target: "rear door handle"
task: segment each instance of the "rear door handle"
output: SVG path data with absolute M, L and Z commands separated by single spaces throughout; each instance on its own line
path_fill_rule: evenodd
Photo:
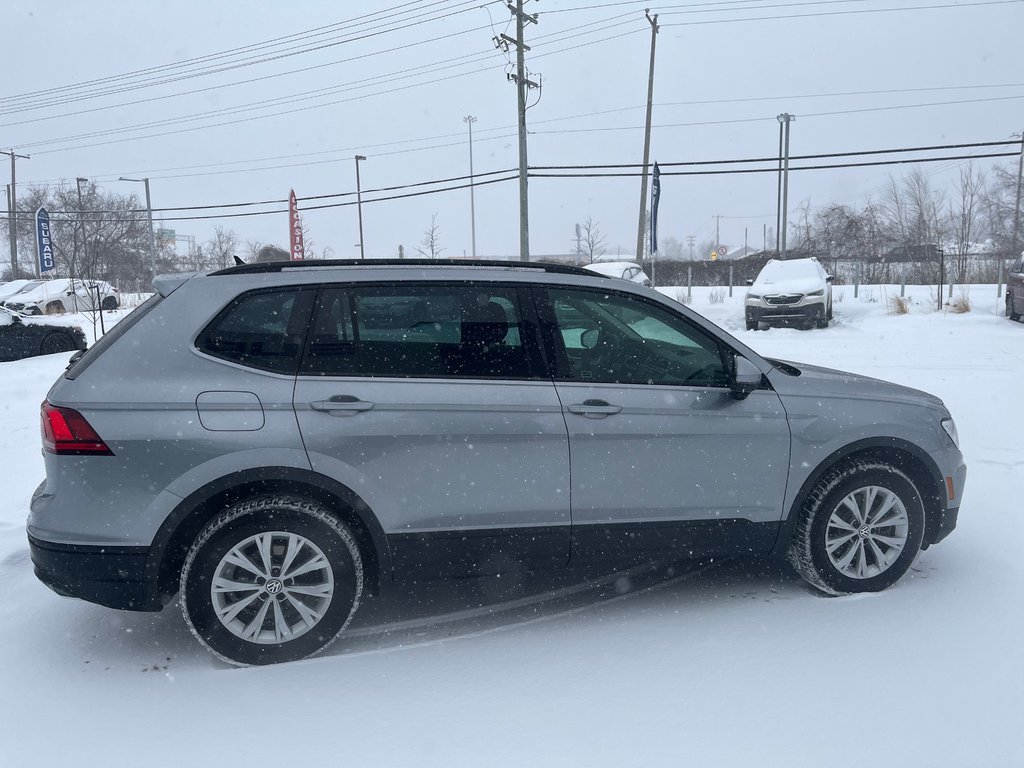
M 607 401 L 599 399 L 589 399 L 580 404 L 572 404 L 568 406 L 568 410 L 572 413 L 584 416 L 588 418 L 602 418 L 619 413 L 622 409 L 621 406 L 609 404 Z
M 314 410 L 336 416 L 353 416 L 359 413 L 371 410 L 374 406 L 373 402 L 362 401 L 357 397 L 349 395 L 336 395 L 326 400 L 314 401 L 309 403 L 310 407 Z

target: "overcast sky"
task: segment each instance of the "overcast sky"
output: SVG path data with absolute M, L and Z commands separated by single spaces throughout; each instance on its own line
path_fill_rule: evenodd
M 155 208 L 272 200 L 355 191 L 354 154 L 363 154 L 362 187 L 372 189 L 466 175 L 470 164 L 464 115 L 475 115 L 474 155 L 477 174 L 517 168 L 516 88 L 506 80 L 507 59 L 490 41 L 496 33 L 516 34 L 508 9 L 501 2 L 327 2 L 255 3 L 250 0 L 179 0 L 173 4 L 119 0 L 20 0 L 4 9 L 6 75 L 0 88 L 0 146 L 33 156 L 18 165 L 19 185 L 88 176 L 108 190 L 131 191 L 118 175 L 151 176 Z M 528 70 L 544 84 L 537 104 L 528 111 L 530 166 L 635 163 L 641 161 L 650 37 L 644 6 L 659 14 L 651 158 L 663 162 L 771 156 L 778 152 L 778 113 L 793 113 L 792 153 L 804 154 L 1006 139 L 1024 127 L 1024 71 L 1020 40 L 1024 3 L 971 0 L 764 0 L 674 3 L 544 0 L 526 4 L 540 22 L 527 28 Z M 721 214 L 722 242 L 740 247 L 747 227 L 752 245 L 760 246 L 764 225 L 775 226 L 776 178 L 770 174 L 663 178 L 660 236 L 710 238 Z M 536 179 L 530 180 L 531 250 L 536 255 L 571 251 L 575 224 L 592 216 L 606 235 L 609 253 L 634 251 L 640 179 Z M 470 192 L 460 190 L 363 206 L 367 256 L 395 256 L 400 243 L 412 255 L 436 212 L 443 256 L 470 254 Z M 789 209 L 835 201 L 860 204 L 902 169 L 872 168 L 793 173 Z M 511 180 L 476 190 L 477 250 L 482 255 L 518 255 L 518 186 Z M 337 257 L 358 256 L 357 210 L 352 206 L 305 211 L 304 222 L 317 251 L 328 245 Z M 287 213 L 227 219 L 178 221 L 164 225 L 206 241 L 217 224 L 236 230 L 240 238 L 287 246 Z M 100 84 L 123 91 L 95 98 L 96 84 L 19 100 L 9 98 L 147 69 L 291 36 L 297 37 L 146 76 L 171 82 L 127 90 L 137 79 Z M 956 162 L 924 166 L 940 185 L 958 171 Z M 281 209 L 277 203 L 259 208 L 185 212 L 167 216 Z M 184 75 L 215 64 L 227 71 L 182 79 Z M 306 206 L 350 200 L 346 197 L 301 204 Z M 253 57 L 273 60 L 236 66 Z

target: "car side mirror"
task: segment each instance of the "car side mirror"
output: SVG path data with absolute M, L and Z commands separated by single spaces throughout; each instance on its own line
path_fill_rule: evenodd
M 834 279 L 834 275 L 829 274 L 831 275 L 827 275 L 825 279 L 827 283 L 833 283 Z
M 754 281 L 752 280 L 754 279 L 747 279 L 744 283 L 748 286 L 752 286 Z
M 731 396 L 737 400 L 743 400 L 752 392 L 756 390 L 761 384 L 763 376 L 761 371 L 754 363 L 742 356 L 736 355 L 734 357 L 732 376 L 730 383 Z

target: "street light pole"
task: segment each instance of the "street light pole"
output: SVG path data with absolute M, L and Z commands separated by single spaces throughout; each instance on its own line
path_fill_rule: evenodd
M 795 116 L 788 113 L 783 113 L 777 118 L 784 129 L 784 148 L 781 207 L 781 231 L 780 235 L 781 247 L 780 257 L 785 258 L 787 250 L 788 185 L 790 145 L 790 123 L 796 120 Z
M 473 154 L 472 131 L 472 126 L 477 120 L 476 116 L 468 115 L 462 119 L 468 124 L 469 132 L 469 156 L 470 178 L 471 216 L 471 233 L 472 257 L 475 259 L 477 255 L 476 251 L 475 230 L 475 199 L 474 176 Z
M 83 219 L 83 202 L 81 186 L 82 182 L 88 182 L 88 179 L 83 177 L 76 177 L 76 183 L 78 202 L 78 219 L 75 232 L 74 251 L 74 267 L 70 270 L 69 278 L 75 279 L 75 272 L 79 272 L 79 238 L 82 242 L 82 250 L 86 250 L 85 235 L 85 231 Z M 81 230 L 81 235 L 78 234 Z
M 354 156 L 355 164 L 357 188 L 357 205 L 358 213 L 360 258 L 365 259 L 362 210 L 360 172 L 359 163 L 366 160 L 366 157 L 361 155 Z
M 119 181 L 138 182 L 144 183 L 147 210 L 149 243 L 150 263 L 152 276 L 156 278 L 156 252 L 151 201 L 149 178 L 138 179 L 123 177 L 119 177 Z

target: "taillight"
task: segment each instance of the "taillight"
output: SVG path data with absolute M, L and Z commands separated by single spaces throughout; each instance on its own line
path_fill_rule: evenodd
M 41 420 L 43 447 L 45 451 L 58 455 L 114 455 L 109 448 L 87 421 L 83 415 L 72 409 L 53 405 L 45 400 L 41 406 Z

